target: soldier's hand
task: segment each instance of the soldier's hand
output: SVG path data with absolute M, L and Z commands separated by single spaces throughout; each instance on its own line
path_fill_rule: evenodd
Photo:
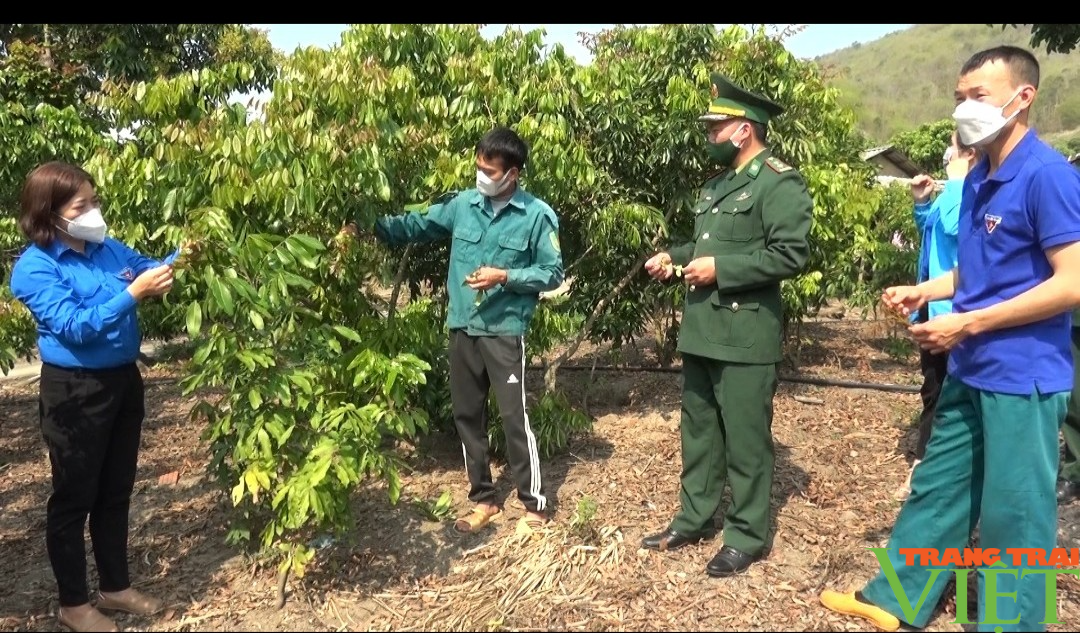
M 683 270 L 686 282 L 693 285 L 707 285 L 715 283 L 716 279 L 715 262 L 715 258 L 710 256 L 695 259 L 688 264 Z
M 934 187 L 934 181 L 932 177 L 927 174 L 920 174 L 912 178 L 910 186 L 912 197 L 916 203 L 924 203 L 929 200 Z
M 649 275 L 654 279 L 661 281 L 665 281 L 672 276 L 674 269 L 670 255 L 666 252 L 662 252 L 653 256 L 646 262 L 644 267 Z
M 923 291 L 917 286 L 894 286 L 886 289 L 882 295 L 882 304 L 894 315 L 900 317 L 907 323 L 906 319 L 916 312 L 927 302 Z

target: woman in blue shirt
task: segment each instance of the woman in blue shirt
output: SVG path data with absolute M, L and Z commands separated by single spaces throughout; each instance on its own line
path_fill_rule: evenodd
M 943 158 L 943 164 L 948 178 L 938 196 L 931 200 L 934 182 L 929 175 L 922 174 L 912 179 L 911 190 L 914 201 L 913 216 L 921 235 L 921 242 L 917 283 L 939 277 L 957 266 L 959 214 L 962 189 L 966 175 L 982 157 L 980 150 L 962 145 L 954 131 L 951 142 Z M 912 472 L 923 458 L 930 435 L 937 404 L 947 371 L 948 353 L 933 354 L 923 348 L 920 352 L 920 368 L 924 380 L 921 388 L 922 410 L 919 422 L 919 433 L 914 460 L 907 481 L 895 495 L 900 501 L 909 495 Z M 943 314 L 952 313 L 952 301 L 947 299 L 928 303 L 912 318 L 916 323 L 924 323 Z
M 130 587 L 127 558 L 129 501 L 134 485 L 144 406 L 143 381 L 136 363 L 142 341 L 135 308 L 142 299 L 164 295 L 172 287 L 172 269 L 107 236 L 92 176 L 78 167 L 57 161 L 43 164 L 29 174 L 21 196 L 20 230 L 32 242 L 15 263 L 10 284 L 14 295 L 36 317 L 41 367 L 39 406 L 42 431 L 51 458 L 53 491 L 47 504 L 46 546 L 59 589 L 59 622 L 75 631 L 114 631 L 119 629 L 98 608 L 147 615 L 159 612 L 163 603 Z M 90 604 L 87 584 L 84 530 L 87 520 L 100 579 L 96 607 Z

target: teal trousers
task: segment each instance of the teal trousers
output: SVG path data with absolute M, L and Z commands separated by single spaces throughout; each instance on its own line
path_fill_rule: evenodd
M 1040 548 L 1048 552 L 1057 544 L 1056 479 L 1059 459 L 1058 434 L 1071 394 L 1063 393 L 1016 396 L 976 390 L 950 376 L 945 379 L 925 457 L 912 474 L 911 493 L 899 514 L 887 547 L 895 578 L 915 613 L 905 613 L 898 595 L 884 570 L 862 589 L 863 597 L 910 625 L 921 628 L 927 624 L 949 580 L 956 576 L 952 572 L 936 573 L 917 560 L 910 567 L 899 550 L 907 548 L 966 549 L 973 529 L 979 524 L 980 548 L 997 548 L 1006 567 L 1017 568 L 1008 548 Z M 978 572 L 979 602 L 977 618 L 979 631 L 1043 631 L 1047 604 L 1045 574 L 994 573 L 996 598 L 988 605 L 987 574 L 982 566 Z M 1019 568 L 1036 567 L 1025 560 Z

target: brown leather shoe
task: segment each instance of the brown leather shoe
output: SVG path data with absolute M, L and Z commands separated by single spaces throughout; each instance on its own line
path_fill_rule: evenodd
M 130 587 L 118 597 L 109 597 L 99 591 L 95 607 L 104 610 L 120 611 L 137 615 L 148 616 L 160 612 L 164 606 L 161 600 L 148 596 Z
M 71 616 L 71 609 L 66 610 L 61 606 L 57 616 L 59 623 L 77 633 L 88 632 L 115 632 L 120 630 L 115 622 L 93 607 L 83 611 L 79 615 Z

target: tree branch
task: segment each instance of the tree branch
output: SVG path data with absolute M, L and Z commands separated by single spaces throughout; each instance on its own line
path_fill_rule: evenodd
M 618 296 L 640 270 L 644 263 L 653 253 L 649 252 L 636 259 L 633 265 L 620 280 L 594 307 L 579 332 L 564 351 L 557 358 L 547 365 L 544 376 L 545 388 L 548 393 L 554 391 L 557 372 L 560 366 L 575 354 L 589 334 L 592 327 L 609 303 Z M 661 237 L 658 233 L 650 241 L 648 251 L 654 251 Z M 664 225 L 669 224 L 677 208 L 673 206 L 664 217 Z
M 411 254 L 415 243 L 409 243 L 405 249 L 401 259 L 395 276 L 394 285 L 390 299 L 390 303 L 388 307 L 387 320 L 388 326 L 393 319 L 396 313 L 398 299 L 405 275 L 406 267 L 411 256 Z

